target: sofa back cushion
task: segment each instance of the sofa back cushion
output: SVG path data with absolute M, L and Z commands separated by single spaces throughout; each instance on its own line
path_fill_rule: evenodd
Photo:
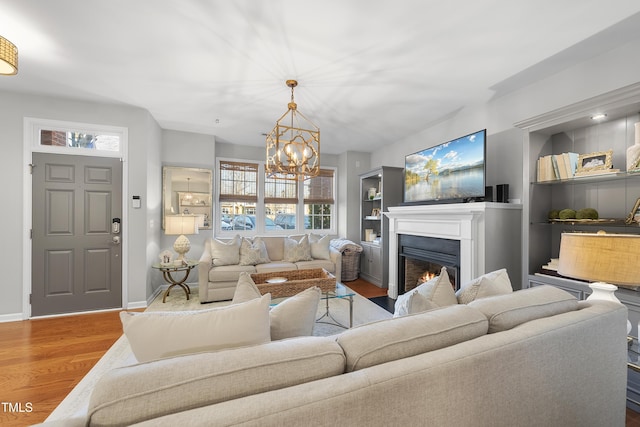
M 485 314 L 489 321 L 489 333 L 499 332 L 510 329 L 526 322 L 567 312 L 577 310 L 579 305 L 577 299 L 567 292 L 549 285 L 543 285 L 507 294 L 475 300 L 467 305 L 476 309 Z
M 479 311 L 464 305 L 456 305 L 413 315 L 389 319 L 360 326 L 343 332 L 335 338 L 344 350 L 346 357 L 346 371 L 348 372 L 450 346 L 471 339 L 487 334 L 488 322 L 485 316 Z
M 326 337 L 302 337 L 254 346 L 208 353 L 202 353 L 172 358 L 115 369 L 108 372 L 98 381 L 91 396 L 88 411 L 88 425 L 128 425 L 189 409 L 201 407 L 250 395 L 283 388 L 340 374 L 344 371 L 345 358 L 342 349 L 333 339 Z
M 265 245 L 268 255 L 269 259 L 272 261 L 282 261 L 284 258 L 284 236 L 263 236 L 262 239 Z

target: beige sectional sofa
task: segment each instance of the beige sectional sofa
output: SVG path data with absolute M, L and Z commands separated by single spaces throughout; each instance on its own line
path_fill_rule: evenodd
M 221 301 L 233 299 L 236 285 L 241 272 L 258 273 L 304 269 L 323 268 L 332 274 L 337 278 L 341 277 L 342 257 L 341 253 L 329 245 L 330 237 L 311 234 L 290 236 L 261 236 L 250 238 L 242 238 L 238 236 L 228 239 L 208 239 L 205 243 L 205 249 L 199 261 L 198 271 L 199 277 L 199 297 L 201 302 Z M 267 251 L 259 255 L 262 247 Z M 251 255 L 243 257 L 243 253 Z
M 363 325 L 330 337 L 298 337 L 254 346 L 181 356 L 115 369 L 104 376 L 95 387 L 86 418 L 55 422 L 48 425 L 79 425 L 201 426 L 224 425 L 263 426 L 508 426 L 625 426 L 626 364 L 626 306 L 608 301 L 580 301 L 558 288 L 542 286 Z

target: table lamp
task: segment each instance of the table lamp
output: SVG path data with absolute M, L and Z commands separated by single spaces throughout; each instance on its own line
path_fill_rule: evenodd
M 590 281 L 594 281 L 588 285 L 594 291 L 586 300 L 601 299 L 620 302 L 614 293 L 619 288 L 614 285 L 640 287 L 640 235 L 630 234 L 610 234 L 603 232 L 597 233 L 562 233 L 561 238 L 558 273 L 563 276 Z M 630 321 L 626 329 L 630 329 Z
M 199 219 L 198 215 L 167 215 L 165 218 L 165 235 L 179 235 L 173 246 L 174 250 L 178 253 L 177 261 L 183 261 L 186 253 L 190 250 L 190 243 L 186 235 L 197 234 L 198 232 L 198 225 Z

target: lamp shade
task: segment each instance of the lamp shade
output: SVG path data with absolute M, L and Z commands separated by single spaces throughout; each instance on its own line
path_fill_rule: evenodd
M 189 235 L 198 233 L 198 225 L 199 215 L 167 215 L 165 219 L 165 235 Z
M 17 74 L 18 70 L 18 51 L 15 45 L 8 40 L 1 36 L 0 37 L 0 75 L 13 75 Z
M 561 237 L 558 272 L 560 275 L 583 280 L 604 282 L 612 284 L 640 286 L 640 235 L 628 234 L 610 234 L 598 232 L 600 233 L 563 233 Z

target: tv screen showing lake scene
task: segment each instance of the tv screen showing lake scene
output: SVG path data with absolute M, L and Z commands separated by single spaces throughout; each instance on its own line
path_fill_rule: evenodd
M 406 156 L 405 163 L 405 187 L 404 202 L 409 203 L 450 201 L 462 199 L 464 201 L 485 196 L 485 148 L 486 130 L 482 130 L 456 139 Z

